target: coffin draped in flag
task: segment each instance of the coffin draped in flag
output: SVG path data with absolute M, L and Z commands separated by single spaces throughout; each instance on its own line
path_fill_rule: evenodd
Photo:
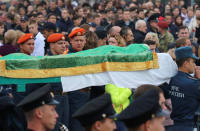
M 176 73 L 177 69 L 176 65 L 168 54 L 161 54 L 153 53 L 149 50 L 148 46 L 141 44 L 133 44 L 127 47 L 107 46 L 98 47 L 97 48 L 79 52 L 66 55 L 49 56 L 39 57 L 28 56 L 24 54 L 18 53 L 5 56 L 0 58 L 0 76 L 4 77 L 15 78 L 40 78 L 61 77 L 62 82 L 64 91 L 70 91 L 82 88 L 89 86 L 98 85 L 104 85 L 110 83 L 122 86 L 122 87 L 135 88 L 134 84 L 139 82 L 151 84 L 164 82 L 174 75 Z M 151 82 L 155 80 L 155 82 Z

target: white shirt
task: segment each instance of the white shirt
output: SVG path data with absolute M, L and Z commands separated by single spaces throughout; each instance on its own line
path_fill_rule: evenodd
M 44 56 L 45 52 L 45 48 L 44 50 L 45 44 L 45 40 L 44 42 L 45 39 L 43 35 L 39 32 L 38 33 L 35 37 L 34 44 L 34 50 L 32 54 L 30 55 L 33 56 Z

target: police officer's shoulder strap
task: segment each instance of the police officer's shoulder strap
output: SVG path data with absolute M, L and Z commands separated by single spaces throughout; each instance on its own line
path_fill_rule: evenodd
M 200 80 L 196 78 L 191 76 L 187 76 L 187 78 L 194 80 Z

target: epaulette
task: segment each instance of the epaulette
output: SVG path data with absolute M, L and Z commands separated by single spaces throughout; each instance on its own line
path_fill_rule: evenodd
M 187 76 L 189 79 L 198 80 L 198 79 L 191 76 Z

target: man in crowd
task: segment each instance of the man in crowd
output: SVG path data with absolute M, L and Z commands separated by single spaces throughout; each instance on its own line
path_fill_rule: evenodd
M 27 120 L 28 130 L 35 130 L 44 131 L 53 130 L 55 126 L 57 121 L 58 115 L 55 109 L 59 102 L 54 99 L 54 96 L 52 92 L 50 92 L 50 87 L 49 85 L 45 85 L 45 86 L 39 88 L 27 95 L 18 105 L 25 113 Z
M 17 42 L 19 44 L 20 52 L 28 55 L 31 55 L 32 51 L 33 53 L 34 47 L 34 35 L 32 33 L 29 33 L 22 35 Z
M 65 34 L 67 34 L 71 31 L 69 30 L 72 29 L 73 25 L 73 23 L 69 16 L 69 13 L 67 9 L 65 8 L 64 7 L 61 11 L 61 19 L 57 22 L 58 28 L 59 26 L 60 32 L 61 32 Z
M 128 27 L 132 29 L 130 30 L 134 30 L 134 25 L 135 27 L 134 21 L 133 23 L 130 19 L 130 13 L 129 9 L 125 9 L 123 12 L 123 20 L 117 21 L 116 24 L 117 25 L 121 27 L 127 26 Z
M 134 39 L 134 43 L 143 43 L 143 41 L 144 41 L 147 30 L 147 26 L 145 21 L 143 20 L 138 20 L 135 25 Z
M 16 30 L 19 30 L 25 33 L 29 33 L 28 26 L 28 18 L 25 16 L 24 16 L 20 18 L 20 25 L 16 27 Z
M 42 33 L 45 38 L 45 54 L 46 54 L 48 50 L 49 52 L 49 43 L 46 42 L 48 41 L 46 41 L 51 34 L 56 33 L 56 25 L 50 22 L 48 22 L 44 24 L 42 31 Z
M 159 50 L 162 52 L 167 52 L 168 48 L 168 45 L 173 42 L 174 42 L 174 38 L 172 34 L 169 32 L 168 31 L 168 24 L 167 22 L 163 20 L 164 21 L 159 21 L 158 24 L 158 28 L 159 26 L 158 31 L 160 34 L 160 38 L 159 42 L 160 40 L 160 45 Z
M 126 43 L 126 45 L 128 45 L 133 44 L 134 38 L 132 31 L 129 27 L 122 27 L 121 32 L 120 30 L 120 34 L 124 39 Z
M 29 30 L 29 32 L 33 34 L 35 39 L 34 42 L 34 50 L 32 54 L 30 55 L 35 56 L 44 56 L 45 50 L 44 51 L 45 43 L 45 39 L 43 35 L 38 31 L 38 25 L 36 21 L 32 20 L 33 21 L 30 21 L 28 26 Z
M 159 18 L 160 14 L 156 13 L 152 15 L 148 18 L 148 31 L 146 32 L 152 32 L 157 33 L 158 31 L 158 24 L 157 26 L 158 22 L 158 16 Z

